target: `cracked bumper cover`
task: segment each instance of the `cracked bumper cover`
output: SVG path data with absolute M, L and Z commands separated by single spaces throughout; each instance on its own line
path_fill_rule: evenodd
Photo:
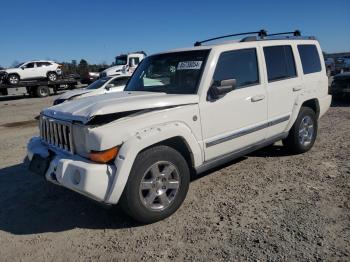
M 27 155 L 29 160 L 31 161 L 34 155 L 37 154 L 44 158 L 49 157 L 51 152 L 51 160 L 48 169 L 45 174 L 46 180 L 70 189 L 86 196 L 100 202 L 104 202 L 107 196 L 111 182 L 116 172 L 116 168 L 114 165 L 98 164 L 76 155 L 72 155 L 48 146 L 42 143 L 41 139 L 38 137 L 34 137 L 29 142 L 27 146 Z

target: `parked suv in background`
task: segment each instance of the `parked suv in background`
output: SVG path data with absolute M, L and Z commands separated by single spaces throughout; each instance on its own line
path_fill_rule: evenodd
M 57 63 L 52 61 L 39 60 L 37 61 L 31 61 L 19 64 L 13 68 L 11 68 L 4 70 L 7 75 L 7 81 L 11 84 L 18 84 L 20 80 L 28 80 L 45 78 L 51 81 L 56 81 L 58 77 L 62 74 L 61 65 Z
M 311 149 L 317 136 L 319 118 L 329 109 L 331 97 L 328 93 L 328 80 L 320 44 L 312 37 L 269 38 L 263 30 L 260 37 L 249 36 L 239 41 L 203 46 L 197 42 L 195 47 L 174 50 L 146 57 L 135 71 L 123 92 L 80 99 L 43 110 L 40 119 L 40 137 L 31 138 L 27 147 L 30 170 L 43 176 L 48 180 L 103 203 L 112 205 L 120 202 L 122 208 L 133 218 L 144 223 L 151 223 L 168 217 L 180 207 L 188 191 L 191 173 L 198 174 L 280 140 L 293 153 L 303 153 Z

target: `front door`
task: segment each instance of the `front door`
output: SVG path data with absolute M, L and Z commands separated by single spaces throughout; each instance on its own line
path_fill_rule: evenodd
M 219 57 L 213 78 L 213 83 L 223 80 L 230 79 L 236 79 L 236 89 L 218 99 L 214 100 L 208 96 L 207 101 L 200 105 L 202 128 L 205 152 L 205 161 L 209 160 L 227 153 L 230 153 L 264 140 L 266 136 L 267 112 L 267 96 L 265 87 L 261 79 L 262 71 L 259 65 L 260 58 L 258 50 L 254 47 L 252 48 L 222 52 Z
M 36 68 L 35 68 L 36 66 L 34 62 L 30 62 L 21 67 L 22 68 L 22 72 L 21 72 L 20 76 L 22 80 L 35 78 L 37 77 L 35 72 Z

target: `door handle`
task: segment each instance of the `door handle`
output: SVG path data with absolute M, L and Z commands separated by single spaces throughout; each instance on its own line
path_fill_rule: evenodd
M 251 98 L 251 102 L 255 102 L 263 100 L 265 97 L 265 95 L 257 95 L 252 97 Z
M 293 92 L 299 91 L 303 88 L 300 87 L 293 87 Z

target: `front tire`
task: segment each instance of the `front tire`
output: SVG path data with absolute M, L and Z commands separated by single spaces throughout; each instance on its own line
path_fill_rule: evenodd
M 20 77 L 16 74 L 10 74 L 8 77 L 8 82 L 13 85 L 17 85 L 19 83 L 20 79 Z
M 152 223 L 167 218 L 179 208 L 186 197 L 189 186 L 190 178 L 190 172 L 186 161 L 180 153 L 172 148 L 167 146 L 157 146 L 146 150 L 139 154 L 136 158 L 129 176 L 129 178 L 121 199 L 121 206 L 126 213 L 135 220 L 142 223 Z
M 295 122 L 291 129 L 287 138 L 282 141 L 284 146 L 285 146 L 292 152 L 296 154 L 300 154 L 309 151 L 312 147 L 316 139 L 317 135 L 318 124 L 317 119 L 316 113 L 311 108 L 307 107 L 301 107 L 298 117 Z

